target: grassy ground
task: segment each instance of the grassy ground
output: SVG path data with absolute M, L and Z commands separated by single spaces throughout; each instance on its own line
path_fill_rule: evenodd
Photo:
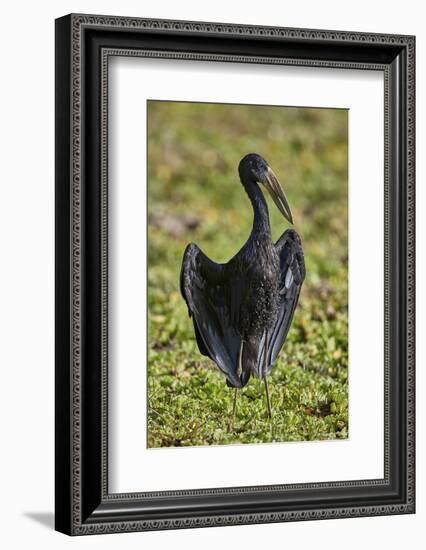
M 148 390 L 148 446 L 155 447 L 347 438 L 348 434 L 347 193 L 347 112 L 341 110 L 258 107 L 150 102 L 148 110 L 149 156 L 149 256 L 148 289 L 149 311 Z M 250 232 L 252 221 L 251 207 L 238 179 L 237 168 L 239 160 L 248 152 L 257 152 L 267 159 L 285 189 L 304 248 L 307 274 L 294 320 L 286 342 L 269 378 L 273 412 L 272 427 L 267 416 L 263 383 L 252 378 L 239 395 L 234 426 L 230 427 L 233 391 L 226 386 L 224 377 L 213 362 L 199 353 L 185 303 L 179 294 L 179 275 L 183 252 L 187 243 L 194 240 L 211 259 L 220 262 L 228 261 L 244 243 Z M 288 225 L 268 198 L 274 239 L 278 238 Z

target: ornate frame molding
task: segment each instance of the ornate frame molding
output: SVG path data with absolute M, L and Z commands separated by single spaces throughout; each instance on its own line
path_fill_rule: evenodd
M 74 535 L 131 531 L 364 516 L 414 512 L 414 234 L 415 76 L 415 37 L 314 30 L 84 15 L 71 15 L 57 20 L 57 170 L 56 174 L 57 216 L 69 219 L 68 225 L 57 218 L 57 285 L 57 357 L 56 361 L 57 437 L 57 529 Z M 383 71 L 385 79 L 385 448 L 385 476 L 383 480 L 346 481 L 342 482 L 148 493 L 108 494 L 107 451 L 108 356 L 107 349 L 108 283 L 107 202 L 108 198 L 107 143 L 108 106 L 108 58 L 116 55 L 249 63 L 264 63 Z M 249 512 L 195 513 L 174 517 L 172 513 L 154 518 L 142 507 L 133 515 L 125 511 L 129 507 L 137 508 L 144 499 L 215 497 L 233 495 L 242 499 L 253 493 L 303 493 L 309 490 L 343 491 L 392 487 L 394 496 L 361 505 L 315 505 L 307 502 L 305 510 L 287 508 L 272 510 L 260 506 Z M 242 45 L 260 39 L 262 44 L 299 44 L 303 51 L 314 53 L 312 46 L 323 44 L 323 57 L 303 56 L 258 55 L 251 53 L 212 52 L 121 46 L 120 39 L 97 41 L 97 31 L 112 31 L 111 36 L 144 37 L 166 36 L 171 40 L 187 37 L 215 38 L 217 43 L 227 37 Z M 86 349 L 91 345 L 85 329 L 89 248 L 88 232 L 95 230 L 91 223 L 95 217 L 98 224 L 100 243 L 98 262 L 99 350 L 98 387 L 88 388 L 85 373 L 89 363 Z M 86 132 L 90 123 L 99 135 L 99 169 L 92 167 L 99 178 L 99 215 L 88 217 L 85 200 L 88 192 L 87 149 L 90 145 Z M 96 465 L 84 463 L 92 451 L 87 444 L 85 428 L 88 413 L 85 404 L 90 391 L 100 390 L 96 420 L 99 449 L 94 453 Z M 96 99 L 90 99 L 92 82 L 87 70 L 98 69 L 100 118 L 93 123 L 87 121 Z M 405 446 L 405 469 L 395 472 L 395 449 L 391 441 L 399 437 Z M 405 410 L 404 423 L 396 434 L 391 405 L 399 398 L 401 410 Z M 396 314 L 402 318 L 401 336 L 406 340 L 394 344 L 390 336 Z M 359 45 L 370 47 L 377 57 L 366 55 L 361 59 Z M 395 288 L 404 311 L 397 309 L 394 300 Z M 405 120 L 395 120 L 395 108 Z M 395 387 L 398 376 L 403 388 Z M 399 491 L 394 487 L 397 472 Z M 397 256 L 401 264 L 393 268 Z M 88 482 L 90 473 L 97 480 Z M 70 399 L 63 399 L 66 390 Z

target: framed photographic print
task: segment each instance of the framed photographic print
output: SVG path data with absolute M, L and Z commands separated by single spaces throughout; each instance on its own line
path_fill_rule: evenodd
M 410 513 L 414 511 L 414 225 L 415 40 L 413 36 L 386 35 L 72 14 L 56 20 L 56 530 L 73 535 Z

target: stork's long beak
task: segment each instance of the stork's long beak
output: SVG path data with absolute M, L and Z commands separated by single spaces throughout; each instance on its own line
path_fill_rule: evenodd
M 292 224 L 294 223 L 289 205 L 287 199 L 283 190 L 276 176 L 270 167 L 268 167 L 263 184 L 268 190 L 274 202 L 280 211 L 287 220 Z

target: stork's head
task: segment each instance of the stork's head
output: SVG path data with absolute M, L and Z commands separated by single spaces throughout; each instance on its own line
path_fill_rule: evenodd
M 259 155 L 254 153 L 250 153 L 243 157 L 239 165 L 239 173 L 241 181 L 245 185 L 249 183 L 262 184 L 269 192 L 275 204 L 282 214 L 289 222 L 293 224 L 293 220 L 290 208 L 284 192 L 276 176 L 264 158 Z

